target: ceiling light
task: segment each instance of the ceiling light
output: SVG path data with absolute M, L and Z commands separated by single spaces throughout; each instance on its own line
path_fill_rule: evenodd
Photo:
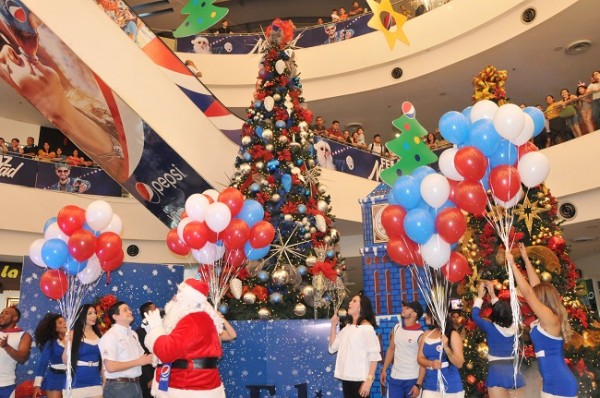
M 569 55 L 577 55 L 582 54 L 586 52 L 591 48 L 592 42 L 589 40 L 579 40 L 570 44 L 569 44 L 565 50 L 565 53 Z

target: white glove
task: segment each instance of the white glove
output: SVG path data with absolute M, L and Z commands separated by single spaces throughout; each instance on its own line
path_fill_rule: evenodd
M 162 319 L 160 315 L 160 309 L 156 309 L 152 311 L 149 311 L 144 314 L 145 318 L 142 323 L 142 327 L 148 332 L 158 327 L 162 327 Z

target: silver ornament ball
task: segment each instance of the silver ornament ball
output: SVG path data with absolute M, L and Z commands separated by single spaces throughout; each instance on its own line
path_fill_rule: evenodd
M 256 301 L 256 296 L 255 294 L 251 292 L 248 292 L 243 295 L 243 302 L 246 304 L 254 304 Z
M 264 162 L 260 161 L 259 161 L 255 163 L 255 165 L 258 170 L 262 170 L 264 167 Z
M 316 256 L 310 255 L 312 256 L 307 256 L 306 260 L 305 261 L 307 266 L 310 267 L 314 266 L 316 264 L 317 260 Z
M 327 202 L 323 200 L 319 200 L 317 203 L 317 209 L 322 212 L 324 213 L 327 211 L 328 207 L 328 206 Z
M 320 184 L 318 190 L 320 194 L 325 194 L 327 192 L 327 188 L 326 186 L 321 184 L 321 186 Z
M 294 308 L 294 310 L 293 311 L 296 316 L 301 317 L 305 315 L 306 313 L 306 307 L 304 304 L 300 303 L 298 303 Z
M 283 269 L 277 269 L 272 273 L 271 277 L 274 284 L 278 286 L 282 286 L 286 284 L 289 280 L 289 274 L 287 270 Z
M 272 152 L 274 150 L 274 146 L 272 144 L 268 144 L 265 146 L 265 150 L 270 151 L 268 152 Z
M 288 137 L 284 135 L 281 135 L 278 140 L 280 144 L 286 144 L 288 141 Z
M 304 298 L 305 297 L 312 297 L 314 294 L 314 289 L 312 285 L 307 285 L 303 287 L 301 291 Z
M 241 141 L 242 145 L 246 146 L 249 145 L 250 145 L 251 141 L 251 137 L 249 136 L 244 136 Z
M 271 315 L 271 313 L 269 309 L 264 307 L 258 310 L 258 315 L 259 319 L 263 320 L 267 320 L 270 319 Z

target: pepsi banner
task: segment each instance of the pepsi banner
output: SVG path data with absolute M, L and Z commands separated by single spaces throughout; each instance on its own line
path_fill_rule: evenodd
M 37 161 L 31 159 L 18 156 L 6 155 L 0 155 L 0 182 L 3 183 L 31 187 L 35 186 L 37 174 Z
M 338 171 L 373 180 L 379 181 L 380 171 L 390 166 L 390 161 L 378 155 L 347 145 L 320 137 L 316 137 L 314 147 L 317 164 L 322 168 Z
M 71 166 L 65 163 L 55 162 L 50 163 L 38 162 L 38 178 L 35 186 L 38 188 L 65 192 L 121 197 L 121 186 L 117 183 L 101 169 L 97 168 Z
M 176 48 L 178 52 L 204 54 L 241 54 L 262 53 L 265 43 L 263 34 L 200 34 L 176 39 Z M 375 31 L 367 25 L 373 14 L 368 13 L 341 22 L 324 24 L 296 30 L 291 44 L 297 48 L 307 48 L 351 39 L 351 38 Z

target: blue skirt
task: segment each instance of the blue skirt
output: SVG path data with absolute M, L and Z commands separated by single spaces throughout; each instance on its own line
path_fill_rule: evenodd
M 506 389 L 517 389 L 523 387 L 525 383 L 523 376 L 517 372 L 516 383 L 515 385 L 514 369 L 512 360 L 498 360 L 496 361 L 490 361 L 488 371 L 487 387 L 500 387 Z
M 65 388 L 66 380 L 66 375 L 64 372 L 62 373 L 53 372 L 51 368 L 48 368 L 42 383 L 41 388 L 43 390 L 57 391 L 61 391 Z

